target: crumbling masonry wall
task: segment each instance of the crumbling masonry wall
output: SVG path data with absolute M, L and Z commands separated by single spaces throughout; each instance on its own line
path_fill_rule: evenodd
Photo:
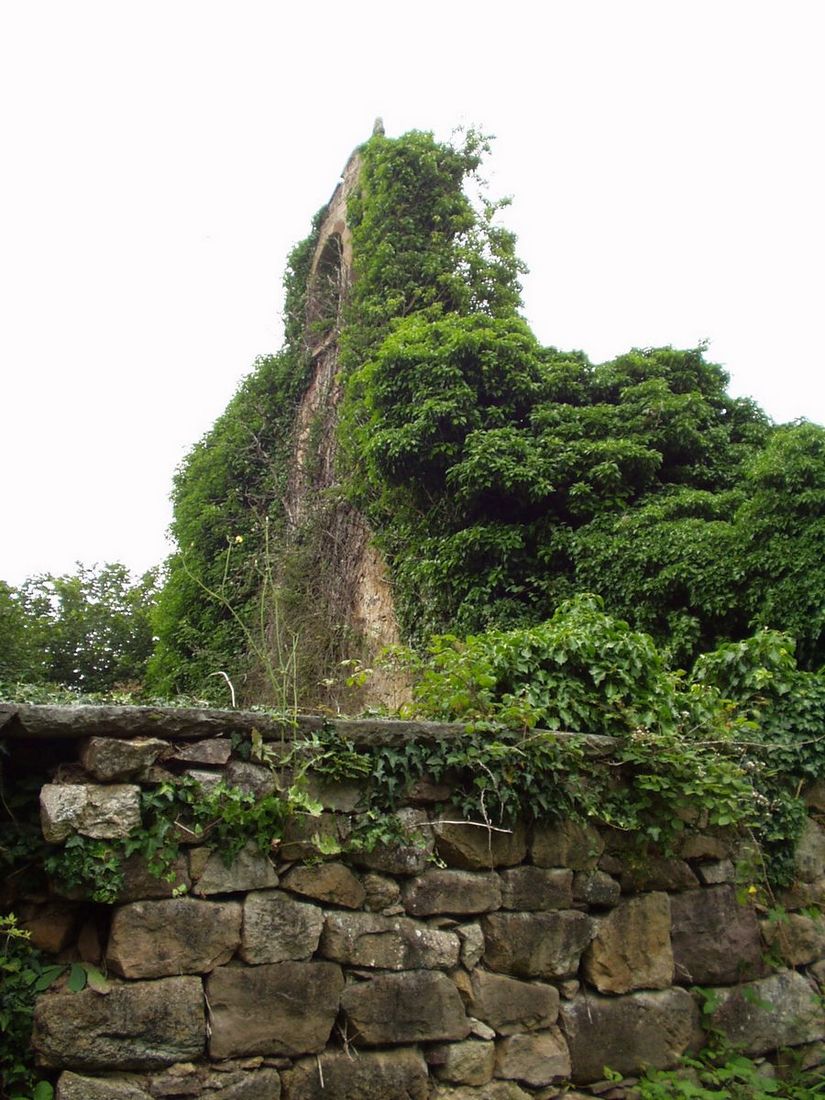
M 825 832 L 812 816 L 796 854 L 797 883 L 775 899 L 789 914 L 783 924 L 770 921 L 735 882 L 744 840 L 717 832 L 693 832 L 674 857 L 639 859 L 631 837 L 569 821 L 496 831 L 461 821 L 449 810 L 449 787 L 420 780 L 400 812 L 405 841 L 346 855 L 346 842 L 359 811 L 359 786 L 310 778 L 310 788 L 326 807 L 320 817 L 295 818 L 267 855 L 247 846 L 229 868 L 204 840 L 188 836 L 172 883 L 155 878 L 132 859 L 118 904 L 104 907 L 57 891 L 10 899 L 36 943 L 60 960 L 99 963 L 110 975 L 108 993 L 54 987 L 38 999 L 33 1042 L 40 1064 L 58 1072 L 57 1100 L 139 1100 L 181 1096 L 226 1100 L 526 1100 L 530 1097 L 628 1097 L 643 1066 L 669 1067 L 704 1043 L 700 1018 L 755 1057 L 793 1046 L 808 1064 L 822 1060 L 825 1029 L 820 983 L 825 981 L 825 930 L 810 910 L 825 899 Z M 264 798 L 275 789 L 272 770 L 239 758 L 231 737 L 257 729 L 276 752 L 295 731 L 257 714 L 119 708 L 0 707 L 0 731 L 14 766 L 43 773 L 41 816 L 45 840 L 57 846 L 73 835 L 121 837 L 135 824 L 141 787 L 187 773 L 207 785 L 221 779 Z M 334 724 L 357 744 L 458 736 L 458 728 L 398 722 L 343 721 Z M 309 733 L 321 720 L 302 719 L 297 733 Z M 622 1082 L 605 1083 L 605 1066 L 624 1076 Z M 824 808 L 815 789 L 809 799 L 813 813 Z M 592 738 L 592 752 L 610 750 Z

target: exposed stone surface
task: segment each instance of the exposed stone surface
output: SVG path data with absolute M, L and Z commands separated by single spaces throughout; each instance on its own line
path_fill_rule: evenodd
M 310 773 L 304 778 L 307 794 L 314 800 L 320 802 L 325 809 L 343 813 L 350 813 L 354 811 L 363 797 L 364 792 L 363 787 L 354 781 L 336 781 L 323 779 Z
M 391 878 L 374 873 L 369 873 L 363 876 L 363 883 L 366 893 L 365 908 L 370 911 L 380 911 L 395 905 L 400 901 L 401 893 L 400 886 Z
M 242 907 L 238 902 L 214 902 L 182 897 L 161 900 L 134 902 L 118 908 L 114 914 L 107 953 L 108 964 L 114 972 L 128 978 L 153 978 L 185 973 L 204 973 L 228 961 L 236 951 L 240 941 Z
M 549 869 L 528 865 L 500 871 L 501 889 L 501 906 L 506 909 L 528 911 L 571 908 L 573 899 L 572 895 L 573 873 L 570 869 Z
M 117 780 L 124 780 L 141 774 L 171 747 L 167 743 L 159 739 L 142 737 L 127 741 L 120 739 L 101 737 L 91 737 L 80 749 L 80 761 L 84 768 L 92 777 L 100 782 L 107 783 Z
M 732 860 L 724 860 L 707 862 L 701 864 L 696 868 L 696 872 L 701 882 L 706 885 L 713 885 L 736 882 L 736 870 Z
M 279 890 L 249 892 L 246 896 L 243 906 L 243 929 L 240 956 L 249 964 L 273 963 L 310 958 L 317 948 L 324 922 L 323 911 L 313 904 L 297 901 Z
M 636 992 L 620 997 L 608 997 L 592 994 L 561 1003 L 561 1016 L 572 1062 L 572 1080 L 580 1084 L 602 1080 L 605 1065 L 625 1075 L 634 1074 L 647 1065 L 657 1068 L 668 1068 L 677 1064 L 679 1057 L 696 1043 L 701 1047 L 702 1039 L 698 1024 L 698 1009 L 692 997 L 684 990 L 674 988 L 669 990 Z
M 804 882 L 812 882 L 825 876 L 825 831 L 813 819 L 808 818 L 796 847 L 794 861 L 796 876 Z
M 541 867 L 559 867 L 575 870 L 591 870 L 595 868 L 604 849 L 604 840 L 595 828 L 570 820 L 551 825 L 544 824 L 535 826 L 532 844 L 530 849 L 533 863 Z
M 482 824 L 462 821 L 460 813 L 447 809 L 444 816 L 445 821 L 458 822 L 457 824 L 436 823 L 434 827 L 437 855 L 450 866 L 467 870 L 480 870 L 513 866 L 521 862 L 526 854 L 526 832 L 523 825 L 517 824 L 512 831 L 501 832 L 489 830 Z
M 468 1013 L 491 1027 L 500 1035 L 511 1035 L 521 1032 L 551 1027 L 557 1021 L 559 1005 L 559 993 L 554 986 L 537 982 L 528 982 L 476 969 L 472 974 L 457 972 L 453 977 L 466 1004 Z
M 351 909 L 358 909 L 363 905 L 366 895 L 365 887 L 347 866 L 341 863 L 324 863 L 312 866 L 297 866 L 290 869 L 281 881 L 281 886 L 285 889 L 327 904 L 332 904 Z
M 440 1044 L 430 1048 L 427 1054 L 427 1061 L 434 1069 L 436 1078 L 456 1084 L 483 1085 L 492 1080 L 496 1055 L 495 1046 L 492 1042 L 469 1039 L 460 1042 Z
M 371 852 L 363 851 L 352 854 L 353 862 L 370 869 L 388 874 L 409 875 L 420 874 L 428 864 L 434 848 L 433 830 L 429 826 L 429 820 L 425 811 L 408 807 L 402 809 L 395 815 L 400 829 L 409 839 L 409 843 L 398 845 L 377 845 Z
M 804 792 L 803 797 L 806 805 L 816 813 L 825 813 L 825 781 L 821 780 L 814 781 Z
M 89 988 L 76 993 L 65 991 L 46 994 L 39 998 L 35 1011 L 32 1045 L 42 1065 L 77 1070 L 150 1069 L 203 1055 L 205 1040 L 204 1000 L 201 979 L 186 975 L 152 981 L 122 983 L 111 980 L 108 995 L 102 996 Z
M 582 871 L 575 874 L 573 885 L 573 897 L 575 901 L 584 903 L 599 908 L 611 907 L 617 904 L 621 895 L 621 888 L 619 882 L 606 872 L 597 869 L 592 871 Z
M 123 885 L 118 895 L 118 901 L 122 903 L 139 900 L 171 897 L 176 889 L 188 891 L 191 886 L 191 881 L 188 871 L 188 862 L 184 854 L 177 855 L 168 872 L 162 875 L 155 875 L 150 870 L 145 856 L 139 853 L 135 853 L 122 863 Z
M 228 786 L 235 787 L 259 799 L 273 794 L 277 786 L 276 778 L 271 769 L 263 766 L 240 760 L 230 760 L 225 769 L 225 778 Z
M 719 1030 L 729 1041 L 750 1054 L 763 1054 L 778 1048 L 812 1042 L 825 1038 L 825 1015 L 817 999 L 817 989 L 796 971 L 782 971 L 763 979 L 728 989 L 716 990 L 717 1006 L 708 1021 L 709 1025 Z
M 730 845 L 720 838 L 712 835 L 692 833 L 686 836 L 682 844 L 680 855 L 684 860 L 717 861 L 727 859 L 730 853 Z
M 503 1039 L 496 1044 L 496 1076 L 511 1079 L 516 1079 L 532 1086 L 546 1085 L 555 1080 L 568 1077 L 571 1069 L 570 1055 L 565 1040 L 557 1027 L 547 1031 L 516 1035 Z
M 297 860 L 329 858 L 330 851 L 341 847 L 349 832 L 349 819 L 343 815 L 327 812 L 323 812 L 317 815 L 305 814 L 288 818 L 285 823 L 283 837 L 278 848 L 278 857 L 280 861 L 289 862 Z
M 227 764 L 231 756 L 232 748 L 230 740 L 225 738 L 214 738 L 190 742 L 175 748 L 174 759 L 178 761 L 222 767 Z
M 389 917 L 378 914 L 331 911 L 327 913 L 320 945 L 321 954 L 335 961 L 357 966 L 393 970 L 425 968 L 434 969 L 455 967 L 459 962 L 460 942 L 456 933 L 439 930 L 405 917 Z
M 672 891 L 676 892 L 698 888 L 699 882 L 694 872 L 684 860 L 660 857 L 647 857 L 637 862 L 624 865 L 621 875 L 621 888 L 624 893 L 635 893 L 647 891 Z
M 810 964 L 825 957 L 825 922 L 822 917 L 812 917 L 797 913 L 789 913 L 783 921 L 766 921 L 761 924 L 762 934 L 768 946 L 774 948 L 785 963 L 792 967 Z
M 41 822 L 44 839 L 51 843 L 59 843 L 75 832 L 95 838 L 110 839 L 126 837 L 140 822 L 140 789 L 137 785 L 121 784 L 102 786 L 90 784 L 47 784 L 41 789 L 40 798 Z
M 289 961 L 252 967 L 225 966 L 217 969 L 205 980 L 212 1030 L 209 1046 L 210 1057 L 217 1059 L 255 1054 L 285 1055 L 290 1057 L 322 1051 L 326 1044 L 337 1014 L 340 994 L 343 987 L 343 976 L 338 966 L 326 961 L 298 962 Z
M 748 978 L 761 976 L 765 971 L 759 926 L 754 910 L 749 906 L 739 905 L 734 888 L 728 885 L 717 885 L 702 890 L 673 895 L 671 899 L 672 928 L 671 933 L 675 971 L 675 981 L 681 984 L 729 984 Z
M 406 884 L 403 891 L 403 902 L 408 913 L 418 916 L 448 913 L 459 915 L 475 914 L 498 909 L 501 904 L 501 886 L 498 877 L 491 873 L 475 873 L 467 871 L 444 869 L 429 869 Z
M 526 1092 L 513 1081 L 492 1081 L 482 1087 L 466 1086 L 455 1087 L 445 1086 L 437 1087 L 433 1093 L 431 1100 L 532 1100 L 532 1095 Z
M 453 792 L 451 786 L 448 782 L 437 782 L 429 775 L 425 774 L 414 781 L 408 790 L 405 797 L 408 802 L 413 805 L 422 805 L 448 802 Z
M 443 973 L 422 970 L 405 973 L 380 975 L 368 981 L 348 985 L 341 997 L 341 1006 L 346 1015 L 350 1036 L 367 1045 L 456 1040 L 467 1038 L 470 1028 L 457 988 Z
M 17 914 L 21 927 L 30 934 L 30 943 L 38 949 L 53 955 L 58 953 L 68 944 L 75 934 L 81 914 L 80 908 L 74 903 L 62 901 L 51 901 L 40 904 L 26 903 L 17 907 Z
M 302 1059 L 283 1073 L 284 1100 L 426 1100 L 428 1093 L 427 1065 L 419 1051 L 411 1049 L 401 1049 L 393 1051 L 360 1051 L 355 1056 L 342 1051 L 329 1051 L 317 1058 Z
M 477 966 L 483 956 L 485 945 L 483 933 L 479 923 L 475 922 L 458 926 L 454 929 L 461 942 L 461 949 L 460 956 L 461 962 L 466 968 L 471 969 Z
M 584 954 L 583 967 L 586 979 L 602 993 L 624 993 L 637 989 L 662 989 L 670 985 L 673 979 L 674 963 L 670 940 L 670 903 L 667 893 L 652 893 L 622 901 L 606 915 L 595 919 L 595 936 Z
M 520 977 L 564 978 L 575 974 L 582 953 L 593 935 L 592 920 L 578 911 L 562 910 L 543 913 L 494 913 L 484 917 L 481 922 L 486 944 L 484 960 L 492 970 Z
M 776 892 L 776 898 L 777 904 L 788 910 L 812 907 L 820 908 L 825 907 L 825 878 L 818 878 L 810 882 L 796 881 L 785 889 Z
M 255 842 L 249 842 L 238 853 L 231 865 L 227 866 L 220 852 L 196 849 L 190 852 L 190 871 L 193 884 L 192 893 L 202 896 L 270 888 L 278 885 L 278 877 L 269 858 L 259 850 Z
M 68 1071 L 64 1071 L 58 1081 L 56 1091 L 56 1100 L 152 1100 L 151 1094 L 143 1088 L 139 1081 L 106 1077 L 95 1078 Z

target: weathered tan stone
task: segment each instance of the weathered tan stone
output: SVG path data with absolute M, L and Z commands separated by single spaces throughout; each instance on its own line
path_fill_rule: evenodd
M 396 974 L 384 974 L 367 981 L 348 985 L 341 996 L 341 1006 L 346 1015 L 350 1036 L 367 1045 L 456 1040 L 467 1038 L 470 1028 L 458 991 L 453 983 L 441 972 L 419 970 Z
M 558 867 L 571 869 L 575 871 L 594 869 L 605 847 L 604 841 L 598 831 L 590 826 L 571 820 L 566 820 L 557 824 L 542 824 L 535 827 L 532 843 L 530 849 L 533 863 L 541 867 Z
M 701 882 L 705 885 L 716 885 L 736 882 L 736 870 L 732 860 L 713 861 L 702 863 L 696 868 L 696 872 Z
M 417 916 L 426 916 L 446 913 L 458 915 L 467 915 L 491 911 L 499 908 L 501 904 L 501 889 L 498 877 L 491 873 L 477 873 L 466 871 L 446 869 L 430 869 L 409 881 L 403 889 L 403 902 L 407 912 Z
M 427 1051 L 427 1060 L 439 1080 L 457 1084 L 482 1085 L 492 1080 L 496 1056 L 495 1043 L 469 1039 L 453 1043 L 438 1044 Z
M 467 870 L 488 870 L 502 866 L 508 867 L 521 863 L 526 853 L 526 831 L 521 823 L 515 825 L 511 831 L 493 831 L 478 823 L 462 821 L 460 812 L 448 809 L 444 815 L 444 822 L 459 822 L 454 824 L 436 823 L 434 827 L 437 856 L 451 867 Z
M 210 1056 L 215 1059 L 261 1054 L 294 1056 L 319 1052 L 326 1045 L 337 1014 L 343 979 L 340 967 L 325 961 L 299 962 L 291 961 L 250 967 L 226 966 L 214 970 L 205 981 L 212 1029 L 209 1045 Z
M 603 993 L 624 993 L 637 989 L 661 989 L 669 986 L 673 978 L 674 963 L 670 940 L 670 907 L 668 895 L 663 893 L 651 893 L 622 901 L 606 915 L 595 919 L 595 934 L 583 957 L 583 972 L 588 981 Z
M 821 813 L 825 812 L 825 780 L 817 780 L 807 787 L 803 794 L 804 801 L 808 807 L 816 813 Z
M 687 1050 L 702 1045 L 698 1009 L 692 997 L 685 990 L 674 988 L 668 990 L 637 992 L 617 997 L 608 997 L 592 994 L 561 1003 L 561 1019 L 570 1052 L 572 1065 L 571 1075 L 574 1082 L 584 1084 L 602 1080 L 605 1065 L 625 1075 L 635 1074 L 647 1065 L 657 1068 L 672 1068 Z
M 720 861 L 728 858 L 730 854 L 730 844 L 718 837 L 712 835 L 691 833 L 687 835 L 681 844 L 680 858 L 687 860 L 708 861 Z
M 118 901 L 122 903 L 140 900 L 172 897 L 175 891 L 188 891 L 191 885 L 186 857 L 181 854 L 174 861 L 166 874 L 159 876 L 150 872 L 146 857 L 139 853 L 135 853 L 122 863 L 123 885 L 118 895 Z
M 362 1051 L 354 1056 L 343 1051 L 328 1051 L 316 1058 L 301 1059 L 282 1074 L 284 1100 L 425 1100 L 428 1096 L 428 1081 L 427 1068 L 421 1053 L 416 1050 L 407 1048 L 387 1051 Z
M 794 860 L 796 877 L 802 881 L 810 883 L 825 876 L 825 831 L 813 819 L 808 818 L 796 846 Z
M 793 967 L 811 964 L 825 957 L 825 923 L 822 917 L 815 918 L 799 913 L 789 913 L 783 921 L 761 921 L 761 930 L 766 944 L 775 951 L 787 966 Z
M 423 805 L 448 802 L 453 792 L 449 782 L 436 782 L 432 776 L 425 774 L 414 781 L 406 793 L 405 800 L 412 805 Z
M 391 970 L 452 968 L 458 965 L 461 942 L 455 933 L 439 930 L 405 917 L 389 917 L 378 914 L 329 911 L 327 915 L 318 951 L 325 957 L 345 964 Z
M 466 1086 L 453 1087 L 447 1086 L 438 1086 L 432 1094 L 431 1100 L 532 1100 L 532 1094 L 526 1092 L 513 1081 L 492 1081 L 482 1087 Z
M 140 822 L 140 788 L 134 785 L 118 784 L 103 786 L 88 784 L 47 784 L 41 789 L 40 798 L 41 823 L 44 839 L 51 843 L 59 843 L 73 833 L 77 833 L 99 839 L 125 838 Z
M 284 889 L 315 900 L 351 909 L 358 909 L 363 905 L 366 895 L 364 886 L 348 867 L 341 863 L 325 863 L 312 866 L 297 866 L 290 869 L 280 883 Z
M 74 937 L 82 912 L 78 905 L 68 902 L 54 900 L 42 903 L 25 903 L 17 907 L 17 914 L 22 928 L 29 933 L 31 946 L 53 955 L 59 953 Z
M 763 950 L 758 922 L 754 911 L 749 905 L 739 905 L 734 888 L 728 885 L 717 885 L 695 892 L 673 895 L 671 899 L 672 928 L 671 933 L 676 981 L 680 984 L 729 984 L 764 974 Z
M 499 874 L 501 885 L 501 904 L 504 909 L 524 911 L 537 911 L 553 909 L 568 909 L 572 907 L 573 898 L 572 894 L 573 874 L 572 870 L 555 868 L 549 869 L 528 865 L 503 870 Z
M 511 1036 L 496 1043 L 496 1076 L 507 1079 L 515 1079 L 535 1087 L 549 1084 L 569 1076 L 571 1068 L 570 1055 L 565 1040 L 557 1027 L 546 1031 Z
M 799 973 L 789 969 L 733 988 L 715 990 L 716 1007 L 708 1019 L 709 1026 L 719 1030 L 729 1041 L 749 1054 L 759 1055 L 784 1047 L 813 1042 L 825 1038 L 825 1015 L 819 1001 L 817 988 Z
M 557 1021 L 559 1005 L 559 993 L 554 986 L 537 982 L 527 982 L 477 969 L 470 974 L 458 972 L 453 976 L 466 1005 L 468 1013 L 493 1028 L 498 1035 L 509 1035 L 551 1027 Z
M 254 842 L 249 842 L 238 853 L 231 865 L 227 866 L 220 852 L 197 849 L 190 851 L 190 872 L 193 883 L 192 891 L 197 897 L 270 888 L 278 886 L 278 877 L 268 856 L 262 853 Z
M 460 960 L 462 965 L 468 969 L 472 969 L 477 966 L 483 956 L 485 945 L 483 933 L 480 924 L 476 922 L 456 926 L 455 931 L 461 941 Z
M 325 918 L 321 909 L 309 903 L 297 901 L 279 890 L 249 892 L 243 902 L 243 928 L 240 955 L 249 964 L 273 963 L 310 958 L 317 949 Z
M 787 910 L 802 909 L 810 907 L 825 907 L 825 878 L 818 878 L 810 882 L 795 881 L 791 886 L 776 893 L 776 903 Z
M 355 851 L 351 857 L 354 863 L 369 869 L 387 874 L 408 875 L 420 874 L 428 864 L 434 849 L 434 839 L 433 832 L 429 825 L 429 819 L 425 811 L 406 806 L 396 814 L 399 828 L 408 839 L 408 844 L 377 845 L 372 851 Z
M 91 1077 L 68 1071 L 61 1073 L 56 1090 L 56 1100 L 152 1100 L 151 1094 L 143 1088 L 140 1079 L 134 1080 L 112 1077 Z
M 128 978 L 153 978 L 185 973 L 204 973 L 228 961 L 236 951 L 240 942 L 242 908 L 238 902 L 214 902 L 183 897 L 151 901 L 143 901 L 127 904 L 117 909 L 113 918 L 107 953 L 108 966 L 116 973 Z
M 232 748 L 229 740 L 220 738 L 213 738 L 178 745 L 175 749 L 173 759 L 177 761 L 221 767 L 227 764 L 231 756 Z
M 485 916 L 481 922 L 486 944 L 484 959 L 490 969 L 518 977 L 531 978 L 562 978 L 572 976 L 576 973 L 581 955 L 592 937 L 593 927 L 591 919 L 578 911 L 560 910 L 540 913 L 495 913 Z
M 624 893 L 637 893 L 653 891 L 666 891 L 675 892 L 699 888 L 699 879 L 685 860 L 661 857 L 647 856 L 643 858 L 625 863 L 621 875 L 621 888 Z
M 366 893 L 364 907 L 369 911 L 382 911 L 399 903 L 401 895 L 400 886 L 392 879 L 376 873 L 364 874 L 363 883 Z
M 263 1057 L 257 1056 L 248 1059 L 220 1062 L 212 1066 L 190 1063 L 179 1063 L 169 1067 L 164 1073 L 151 1075 L 148 1080 L 148 1091 L 155 1100 L 177 1099 L 182 1097 L 207 1098 L 211 1100 L 278 1100 L 281 1094 L 280 1078 L 277 1069 L 262 1065 Z
M 306 791 L 310 798 L 320 803 L 325 809 L 342 813 L 351 813 L 355 811 L 364 796 L 364 787 L 355 781 L 349 780 L 328 780 L 309 773 L 304 780 Z
M 170 748 L 167 742 L 154 738 L 137 738 L 129 740 L 101 737 L 92 737 L 82 745 L 80 752 L 80 760 L 83 767 L 95 780 L 105 783 L 131 778 L 141 774 Z
M 245 793 L 253 795 L 257 800 L 275 793 L 277 786 L 276 776 L 270 768 L 244 761 L 236 760 L 230 760 L 225 769 L 225 781 L 228 786 L 237 788 Z
M 575 874 L 573 885 L 573 900 L 598 908 L 610 908 L 617 904 L 621 895 L 621 888 L 619 882 L 605 872 L 597 869 L 590 871 L 580 871 Z
M 277 847 L 277 856 L 280 862 L 289 862 L 306 859 L 321 859 L 330 858 L 330 854 L 335 851 L 340 851 L 349 834 L 349 819 L 343 815 L 327 812 L 323 812 L 317 815 L 311 814 L 295 815 L 287 819 L 284 828 L 284 834 Z
M 108 995 L 102 996 L 89 988 L 76 993 L 65 991 L 48 993 L 39 998 L 35 1010 L 32 1045 L 41 1065 L 49 1067 L 82 1070 L 152 1069 L 168 1064 L 198 1058 L 203 1052 L 206 1039 L 202 981 L 194 975 L 139 982 L 110 981 Z

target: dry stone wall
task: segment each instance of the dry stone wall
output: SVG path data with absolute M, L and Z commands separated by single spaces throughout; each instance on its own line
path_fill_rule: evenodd
M 347 838 L 358 810 L 358 787 L 313 780 L 312 789 L 325 805 L 323 816 L 293 823 L 267 854 L 248 844 L 229 867 L 207 843 L 190 836 L 170 882 L 153 877 L 139 860 L 128 860 L 119 904 L 107 907 L 53 891 L 13 900 L 35 942 L 60 960 L 98 963 L 109 975 L 108 992 L 53 987 L 38 999 L 33 1044 L 40 1064 L 58 1074 L 57 1100 L 148 1100 L 163 1097 L 201 1097 L 214 1100 L 515 1100 L 568 1096 L 629 1097 L 644 1066 L 670 1067 L 703 1045 L 702 1021 L 754 1056 L 771 1056 L 779 1047 L 792 1046 L 809 1065 L 824 1060 L 825 1025 L 820 984 L 825 978 L 825 930 L 811 907 L 825 899 L 825 832 L 812 817 L 797 853 L 798 883 L 775 900 L 789 913 L 784 922 L 771 921 L 735 879 L 743 841 L 734 835 L 691 833 L 678 856 L 640 858 L 632 838 L 571 821 L 518 826 L 505 833 L 461 821 L 449 810 L 449 788 L 420 782 L 400 814 L 405 842 L 332 857 L 321 837 Z M 221 778 L 266 798 L 275 786 L 272 772 L 233 753 L 230 733 L 257 726 L 270 738 L 283 729 L 258 716 L 193 712 L 190 725 L 178 712 L 145 711 L 45 713 L 50 708 L 6 708 L 0 715 L 9 753 L 34 766 L 59 757 L 40 793 L 43 836 L 56 847 L 75 834 L 106 839 L 128 834 L 140 812 L 139 792 L 163 774 L 194 774 L 206 785 Z M 354 739 L 456 736 L 456 730 L 399 723 L 341 723 Z M 622 1081 L 605 1081 L 605 1066 L 624 1076 Z

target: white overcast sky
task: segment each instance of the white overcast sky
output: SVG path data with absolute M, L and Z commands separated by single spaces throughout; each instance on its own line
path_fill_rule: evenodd
M 498 136 L 489 170 L 493 192 L 515 197 L 508 217 L 531 273 L 525 280 L 526 315 L 543 343 L 584 350 L 597 362 L 635 346 L 711 342 L 710 355 L 731 373 L 733 392 L 754 396 L 775 420 L 825 419 L 822 316 L 825 243 L 823 143 L 825 3 L 820 0 L 568 0 L 419 0 L 415 5 L 355 0 L 287 5 L 276 0 L 0 0 L 0 578 L 16 584 L 32 573 L 67 571 L 74 563 L 120 560 L 141 571 L 165 557 L 172 472 L 191 445 L 209 428 L 258 354 L 274 351 L 281 343 L 281 278 L 286 252 L 306 234 L 312 214 L 328 198 L 349 153 L 382 114 L 390 137 L 416 127 L 446 138 L 457 124 L 476 123 Z

